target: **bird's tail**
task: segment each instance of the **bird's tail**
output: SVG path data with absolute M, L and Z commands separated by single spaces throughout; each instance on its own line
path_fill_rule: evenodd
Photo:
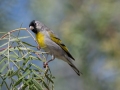
M 81 76 L 79 75 L 82 74 L 75 66 L 76 65 L 70 64 L 69 64 L 72 68 L 77 74 L 77 75 Z
M 81 76 L 79 75 L 82 74 L 76 67 L 73 63 L 68 63 L 77 74 L 77 75 Z

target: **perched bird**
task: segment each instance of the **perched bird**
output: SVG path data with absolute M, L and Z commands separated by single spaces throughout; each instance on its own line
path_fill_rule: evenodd
M 38 21 L 34 20 L 30 22 L 29 27 L 31 31 L 32 29 L 32 32 L 34 32 L 36 36 L 36 39 L 40 47 L 44 49 L 45 51 L 49 52 L 49 53 L 52 57 L 52 59 L 47 62 L 47 63 L 55 59 L 56 58 L 60 59 L 68 63 L 79 76 L 80 76 L 80 72 L 81 73 L 72 62 L 74 60 L 75 60 L 68 50 L 66 46 L 62 43 L 60 39 L 57 37 L 56 36 L 53 32 L 54 31 L 52 31 L 42 23 Z

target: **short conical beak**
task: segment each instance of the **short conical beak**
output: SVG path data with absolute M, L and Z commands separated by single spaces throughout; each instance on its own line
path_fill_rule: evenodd
M 30 30 L 33 30 L 35 28 L 32 26 L 30 26 Z

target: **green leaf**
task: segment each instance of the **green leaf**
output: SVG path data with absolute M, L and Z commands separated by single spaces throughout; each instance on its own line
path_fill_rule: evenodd
M 10 60 L 19 70 L 19 67 L 15 61 L 14 59 L 14 61 L 10 59 Z
M 20 41 L 20 39 L 30 38 L 29 37 L 31 36 L 26 36 L 24 37 L 20 37 L 11 39 L 10 41 Z
M 34 79 L 32 80 L 34 84 L 37 88 L 39 90 L 43 90 L 40 84 L 41 83 L 39 83 Z
M 37 47 L 35 46 L 34 46 L 26 42 L 22 41 L 21 42 L 27 45 L 33 47 Z
M 46 75 L 45 75 L 48 80 L 53 83 L 54 83 L 52 79 L 48 77 L 50 76 Z
M 28 56 L 34 60 L 38 60 L 39 58 L 35 56 Z
M 5 57 L 0 60 L 0 64 L 1 64 L 5 61 L 3 60 L 7 60 L 7 58 Z
M 9 76 L 15 72 L 13 70 L 9 70 L 6 75 L 7 76 Z
M 13 50 L 12 53 L 18 57 L 19 57 L 17 53 Z M 9 48 L 9 50 L 10 50 L 10 49 Z
M 22 90 L 24 90 L 29 86 L 25 84 L 24 84 L 22 88 Z
M 27 71 L 28 70 L 30 70 L 31 65 L 29 64 L 25 69 L 23 73 Z
M 14 61 L 14 62 L 18 62 L 23 61 L 23 58 L 16 58 Z
M 36 65 L 31 63 L 31 65 L 38 69 L 39 71 L 44 72 L 41 68 Z
M 45 82 L 44 79 L 42 79 L 33 69 L 33 73 L 38 77 L 40 78 L 38 79 L 41 79 L 43 84 L 44 84 L 45 87 L 49 90 L 49 88 Z
M 27 64 L 30 59 L 29 57 L 27 58 L 22 58 L 24 59 L 23 66 Z
M 4 64 L 6 65 L 3 65 L 2 70 L 1 68 L 0 72 L 1 74 L 6 67 L 7 69 L 8 64 Z
M 29 90 L 38 90 L 35 86 L 34 84 L 33 84 L 29 86 Z
M 20 79 L 12 86 L 16 86 L 22 82 L 22 79 Z
M 17 56 L 13 54 L 9 54 L 9 58 L 19 58 Z
M 43 85 L 49 90 L 50 90 L 48 85 L 44 82 L 43 81 Z
M 8 42 L 3 44 L 0 46 L 0 48 L 6 45 L 8 45 Z
M 10 38 L 3 38 L 1 39 L 0 40 L 8 40 Z
M 0 55 L 5 54 L 5 52 L 8 50 L 6 49 L 2 51 L 0 51 Z
M 31 50 L 32 52 L 32 49 L 23 47 L 14 47 L 16 48 L 12 48 L 8 49 L 11 51 L 15 50 L 19 50 L 23 51 L 24 50 L 28 50 L 26 51 Z
M 30 79 L 25 79 L 23 80 L 25 84 L 29 85 L 34 84 L 32 82 L 32 78 L 28 78 Z
M 23 76 L 18 79 L 23 79 L 24 78 L 32 72 L 28 69 L 25 73 L 26 74 L 21 75 Z
M 20 67 L 19 69 L 11 74 L 10 77 L 12 77 L 19 74 L 18 72 L 20 71 Z
M 39 77 L 36 79 L 39 79 L 43 81 L 44 81 L 41 76 L 37 73 L 35 72 L 37 71 L 33 70 L 32 71 L 36 77 Z M 34 77 L 33 76 L 33 78 L 34 78 Z

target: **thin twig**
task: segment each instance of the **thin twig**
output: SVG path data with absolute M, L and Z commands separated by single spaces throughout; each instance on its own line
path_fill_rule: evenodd
M 0 52 L 7 49 L 8 48 L 2 48 L 4 49 L 0 49 Z M 12 48 L 12 46 L 9 46 L 9 48 Z
M 42 59 L 39 55 L 38 53 L 34 53 L 36 54 L 38 58 L 42 60 Z
M 10 45 L 10 40 L 11 36 L 10 38 L 10 32 L 8 32 L 9 39 L 8 40 L 8 69 L 10 72 L 10 59 L 9 55 L 10 53 L 9 49 Z M 10 82 L 11 84 L 11 79 Z
M 8 32 L 9 37 L 8 44 L 8 65 L 10 71 L 10 65 L 9 56 L 9 52 L 10 40 L 10 33 Z
M 12 33 L 16 31 L 22 30 L 26 30 L 26 28 L 19 28 L 14 30 L 13 30 L 3 35 L 0 39 L 1 40 L 7 36 L 8 36 L 8 33 Z
M 19 30 L 17 37 L 19 36 L 20 32 Z M 20 29 L 21 28 L 23 23 L 20 25 Z

